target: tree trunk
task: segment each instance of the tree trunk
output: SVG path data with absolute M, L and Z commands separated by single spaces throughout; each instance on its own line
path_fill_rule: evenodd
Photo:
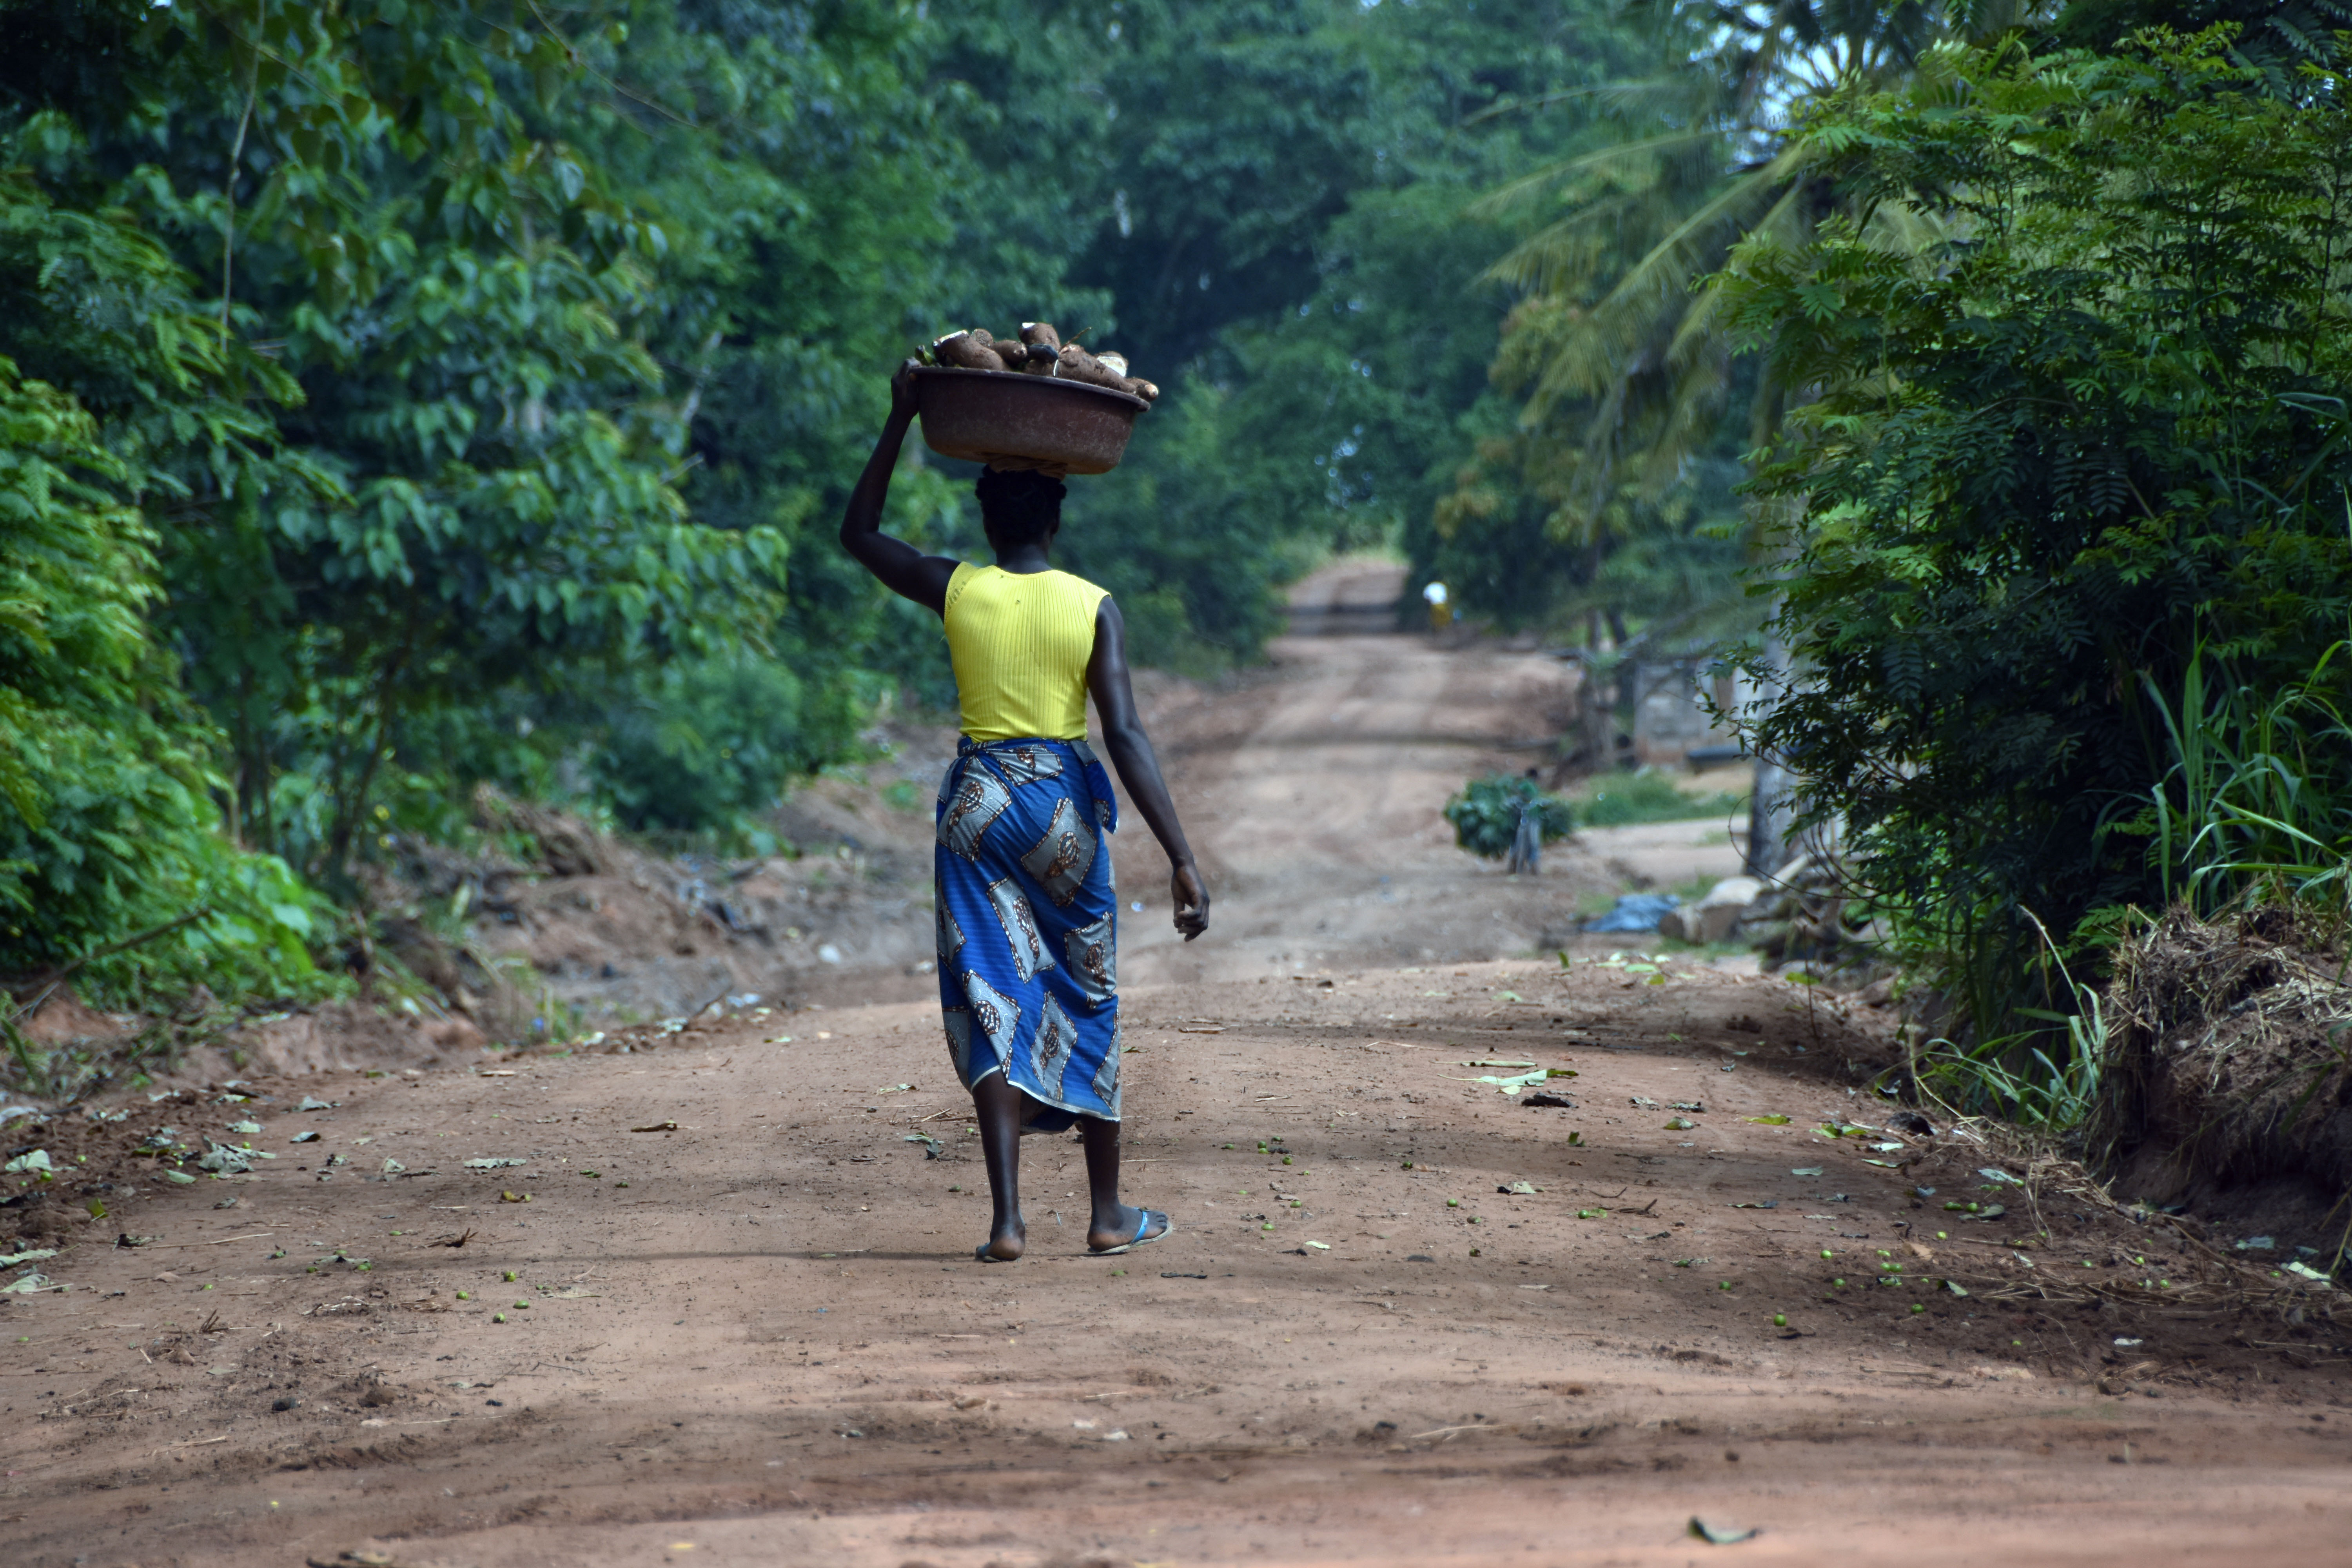
M 1744 868 L 1748 875 L 1769 879 L 1789 861 L 1793 834 L 1797 775 L 1780 763 L 1759 754 L 1756 762 Z M 1762 664 L 1771 674 L 1759 680 L 1745 717 L 1752 723 L 1768 714 L 1784 688 L 1778 676 L 1785 665 L 1786 650 L 1779 637 L 1767 634 Z

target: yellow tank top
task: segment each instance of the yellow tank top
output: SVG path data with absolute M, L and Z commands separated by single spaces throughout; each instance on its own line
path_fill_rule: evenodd
M 1060 570 L 1020 574 L 961 563 L 951 576 L 944 604 L 944 624 L 958 689 L 962 733 L 980 742 L 1031 738 L 1069 741 L 1086 738 L 1087 668 L 1094 647 L 1096 615 L 1108 591 Z

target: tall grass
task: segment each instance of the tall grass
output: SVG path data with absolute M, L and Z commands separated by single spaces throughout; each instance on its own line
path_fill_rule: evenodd
M 1747 795 L 1729 791 L 1704 795 L 1683 792 L 1665 773 L 1645 767 L 1631 773 L 1602 773 L 1576 794 L 1571 802 L 1579 826 L 1599 827 L 1725 817 L 1746 807 Z
M 2117 820 L 2117 830 L 2147 835 L 2151 879 L 2163 908 L 2183 903 L 2205 919 L 2266 899 L 2326 903 L 2338 914 L 2352 910 L 2352 721 L 2347 715 L 2352 641 L 2338 641 L 2323 653 L 2308 675 L 2284 689 L 2264 690 L 2234 677 L 2227 662 L 2200 645 L 2188 663 L 2177 704 L 2146 676 L 2141 688 L 2159 723 L 2166 766 L 2137 812 Z M 2011 994 L 1994 1006 L 1971 997 L 1970 1016 L 2032 1020 L 2034 1026 L 1964 1045 L 1944 1037 L 1929 1042 L 1915 1069 L 1923 1089 L 1960 1110 L 1990 1112 L 2058 1132 L 2078 1126 L 2090 1115 L 2105 1063 L 2107 1029 L 2099 989 L 2076 980 L 2060 947 L 2031 910 L 2019 910 L 2040 935 L 2042 959 L 2027 976 L 2054 1005 L 2036 1007 Z M 2078 957 L 2121 937 L 2136 923 L 2137 910 L 2095 913 L 2069 942 Z
M 2015 1011 L 2045 1026 L 1962 1046 L 1943 1037 L 1931 1042 L 1916 1065 L 1916 1075 L 1921 1089 L 1959 1113 L 1990 1112 L 2028 1126 L 2060 1133 L 2084 1123 L 2091 1114 L 2099 1093 L 2108 1053 L 2105 1002 L 2097 987 L 2077 981 L 2041 921 L 2027 913 L 2042 938 L 2048 963 L 2054 969 L 2074 1010 L 2071 1013 L 2024 1006 Z
M 2177 709 L 2144 677 L 2146 694 L 2163 724 L 2174 761 L 2152 795 L 2156 832 L 2153 847 L 2167 904 L 2184 900 L 2200 915 L 2211 915 L 2260 890 L 2276 890 L 2296 899 L 2344 902 L 2352 886 L 2352 728 L 2341 700 L 2352 645 L 2339 640 L 2325 652 L 2309 676 L 2284 691 L 2267 695 L 2229 678 L 2226 665 L 2199 648 L 2189 662 Z

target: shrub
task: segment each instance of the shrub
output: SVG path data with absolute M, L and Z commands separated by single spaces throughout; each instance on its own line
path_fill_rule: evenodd
M 1569 836 L 1574 826 L 1570 805 L 1557 796 L 1540 792 L 1533 781 L 1522 776 L 1495 774 L 1472 781 L 1443 808 L 1445 818 L 1454 826 L 1459 847 L 1487 859 L 1500 859 L 1508 855 L 1523 808 L 1537 813 L 1543 843 L 1549 844 Z
M 2111 58 L 2032 56 L 2017 44 L 1936 55 L 1906 93 L 1839 98 L 1808 123 L 1814 145 L 1872 214 L 1802 247 L 1746 246 L 1725 284 L 1725 308 L 1769 348 L 1776 384 L 1809 394 L 1753 487 L 1785 528 L 1780 633 L 1794 668 L 1792 692 L 1750 730 L 1751 743 L 1803 772 L 1810 817 L 1843 816 L 1863 875 L 1920 959 L 1948 984 L 1982 1039 L 2075 1010 L 2074 992 L 2050 957 L 2074 958 L 2120 907 L 2158 907 L 2170 874 L 2156 791 L 2193 819 L 2167 714 L 2201 717 L 2188 675 L 2202 647 L 2252 693 L 2304 689 L 2345 627 L 2352 568 L 2343 500 L 2352 479 L 2344 389 L 2352 380 L 2352 320 L 2343 312 L 2342 215 L 2352 203 L 2352 113 L 2335 68 L 2310 64 L 2289 96 L 2270 96 L 2219 31 L 2186 41 L 2151 32 Z M 2345 710 L 2341 661 L 2326 676 L 2334 711 Z
M 0 973 L 42 978 L 73 967 L 76 983 L 111 1001 L 206 981 L 218 992 L 279 994 L 318 985 L 307 945 L 318 910 L 301 885 L 276 859 L 240 853 L 222 836 L 209 762 L 214 736 L 178 689 L 173 660 L 150 637 L 144 615 L 156 594 L 153 533 L 138 510 L 113 498 L 124 467 L 100 445 L 94 422 L 65 392 L 19 376 L 14 363 L 0 357 Z

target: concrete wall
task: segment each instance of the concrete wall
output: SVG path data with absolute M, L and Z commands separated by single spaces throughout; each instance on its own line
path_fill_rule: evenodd
M 1726 706 L 1735 706 L 1745 695 L 1744 683 L 1731 677 L 1704 678 L 1697 660 L 1637 664 L 1634 672 L 1636 700 L 1633 728 L 1633 754 L 1638 764 L 1674 767 L 1682 765 L 1692 749 L 1734 744 L 1736 737 L 1713 723 L 1702 700 L 1702 692 Z

